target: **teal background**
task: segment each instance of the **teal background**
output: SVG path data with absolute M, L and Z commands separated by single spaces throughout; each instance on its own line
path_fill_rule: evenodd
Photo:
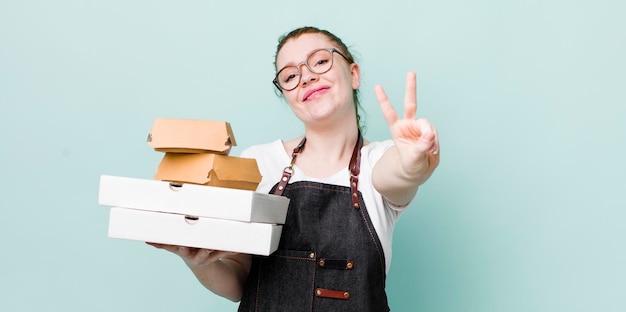
M 248 145 L 298 136 L 303 130 L 285 103 L 275 95 L 272 84 L 274 50 L 278 36 L 298 26 L 313 25 L 332 30 L 352 48 L 362 68 L 362 97 L 369 140 L 387 139 L 390 135 L 372 91 L 375 84 L 383 84 L 397 109 L 402 107 L 405 72 L 417 71 L 419 114 L 438 126 L 442 149 L 441 165 L 395 228 L 393 261 L 387 287 L 392 311 L 626 311 L 625 193 L 626 155 L 625 36 L 624 1 L 555 1 L 545 0 L 341 1 L 22 1 L 0 0 L 0 175 L 0 311 L 234 311 L 237 305 L 204 290 L 178 257 L 139 242 L 107 238 L 108 208 L 96 204 L 100 174 L 151 178 L 162 156 L 144 143 L 155 117 L 229 120 L 239 144 L 232 153 L 237 154 Z

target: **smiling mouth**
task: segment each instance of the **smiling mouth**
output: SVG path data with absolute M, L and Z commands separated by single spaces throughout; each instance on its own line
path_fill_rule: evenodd
M 326 90 L 330 88 L 326 87 L 322 87 L 312 90 L 311 90 L 305 94 L 304 98 L 303 96 L 303 101 L 306 101 L 309 100 L 312 96 L 314 99 L 316 94 L 322 93 Z

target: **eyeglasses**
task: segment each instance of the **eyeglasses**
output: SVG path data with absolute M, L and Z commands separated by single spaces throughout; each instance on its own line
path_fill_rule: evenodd
M 308 54 L 306 61 L 302 62 L 295 66 L 287 66 L 281 69 L 276 75 L 273 82 L 276 87 L 285 91 L 290 91 L 295 89 L 299 84 L 301 80 L 301 66 L 305 64 L 309 71 L 316 74 L 322 74 L 327 72 L 333 67 L 333 53 L 335 52 L 342 56 L 349 64 L 355 63 L 335 48 L 323 48 L 321 49 L 316 49 Z

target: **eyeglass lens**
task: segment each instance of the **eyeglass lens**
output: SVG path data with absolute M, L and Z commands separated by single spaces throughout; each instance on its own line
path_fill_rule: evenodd
M 309 55 L 305 64 L 310 71 L 317 74 L 322 74 L 328 71 L 332 66 L 332 52 L 328 50 L 323 49 L 315 51 Z M 300 66 L 289 66 L 282 69 L 278 74 L 277 80 L 282 89 L 289 90 L 294 89 L 299 84 L 301 76 Z

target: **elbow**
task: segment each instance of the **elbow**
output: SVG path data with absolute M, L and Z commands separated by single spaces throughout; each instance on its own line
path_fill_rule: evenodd
M 233 302 L 240 302 L 243 296 L 243 290 L 241 289 L 242 290 L 237 290 L 229 292 L 223 292 L 221 293 L 214 291 L 213 292 L 218 295 Z
M 242 295 L 237 295 L 239 296 L 225 297 L 226 298 L 231 301 L 235 303 L 240 302 L 242 298 Z

